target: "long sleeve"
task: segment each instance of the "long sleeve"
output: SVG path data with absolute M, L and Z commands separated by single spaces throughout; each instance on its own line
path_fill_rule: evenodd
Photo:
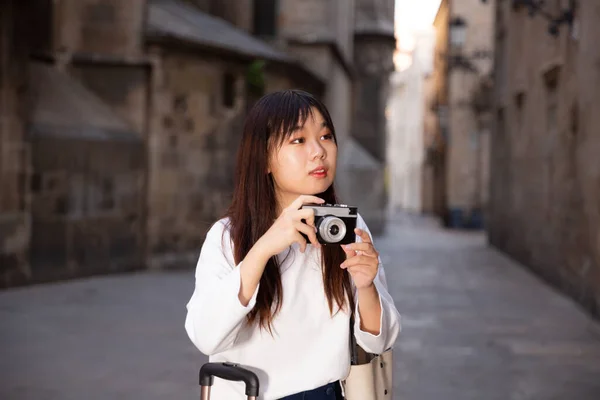
M 207 355 L 219 353 L 232 347 L 239 332 L 245 322 L 245 318 L 255 305 L 258 287 L 246 307 L 241 304 L 238 297 L 241 282 L 240 265 L 235 266 L 228 231 L 225 227 L 225 222 L 221 220 L 214 224 L 207 234 L 206 239 L 201 250 L 195 273 L 195 288 L 192 296 L 187 305 L 187 314 L 185 322 L 185 328 L 190 339 L 201 352 Z
M 380 328 L 378 336 L 370 333 L 360 330 L 360 315 L 358 309 L 358 304 L 360 300 L 356 296 L 357 292 L 355 290 L 355 298 L 357 298 L 355 313 L 354 333 L 357 343 L 366 351 L 375 354 L 380 354 L 393 346 L 401 330 L 400 315 L 395 306 L 394 301 L 388 291 L 384 268 L 381 263 L 381 259 L 379 259 L 379 266 L 377 275 L 373 282 L 379 295 L 381 309 Z M 364 230 L 368 233 L 372 241 L 372 236 L 365 222 L 359 214 L 357 223 L 357 227 Z M 357 241 L 363 241 L 358 236 Z

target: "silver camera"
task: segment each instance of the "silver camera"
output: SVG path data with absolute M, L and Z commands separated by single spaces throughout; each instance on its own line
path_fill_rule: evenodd
M 353 232 L 356 227 L 357 217 L 358 216 L 357 207 L 353 207 L 342 204 L 308 204 L 301 207 L 303 209 L 310 208 L 314 209 L 315 214 L 314 219 L 317 239 L 320 244 L 349 244 L 356 242 L 356 234 Z M 308 240 L 308 238 L 303 234 L 302 235 Z

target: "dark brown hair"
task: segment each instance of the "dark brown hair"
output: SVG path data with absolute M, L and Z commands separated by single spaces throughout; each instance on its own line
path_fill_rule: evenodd
M 237 158 L 233 199 L 226 215 L 229 219 L 229 228 L 233 247 L 235 263 L 239 264 L 259 238 L 267 231 L 278 216 L 276 194 L 272 175 L 267 173 L 270 152 L 275 151 L 291 133 L 293 128 L 299 124 L 303 125 L 308 117 L 316 110 L 322 115 L 337 144 L 334 127 L 329 112 L 321 102 L 308 93 L 297 90 L 286 90 L 265 95 L 251 109 L 246 119 Z M 339 267 L 345 259 L 345 254 L 339 245 L 322 246 L 322 267 L 324 288 L 330 311 L 334 315 L 334 303 L 341 309 L 350 308 L 349 312 L 353 312 L 354 303 L 350 278 L 346 270 Z M 280 311 L 283 299 L 281 277 L 277 257 L 272 257 L 267 264 L 261 278 L 256 304 L 247 317 L 248 324 L 258 322 L 260 327 L 270 330 L 274 316 Z M 333 184 L 325 192 L 315 195 L 322 198 L 328 203 L 338 203 Z

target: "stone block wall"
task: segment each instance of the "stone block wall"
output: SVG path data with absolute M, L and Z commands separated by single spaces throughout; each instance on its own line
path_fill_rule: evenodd
M 489 75 L 493 65 L 492 57 L 473 57 L 476 53 L 485 51 L 491 53 L 493 49 L 493 2 L 483 3 L 478 0 L 463 0 L 451 2 L 451 18 L 459 16 L 465 20 L 467 24 L 465 42 L 460 52 L 467 57 L 472 69 L 462 67 L 456 63 L 451 63 L 448 75 L 449 95 L 449 120 L 446 180 L 447 180 L 447 224 L 452 227 L 460 228 L 467 227 L 481 227 L 481 216 L 487 205 L 481 201 L 487 197 L 488 188 L 484 171 L 484 156 L 490 149 L 484 146 L 488 143 L 489 130 L 479 122 L 472 104 L 474 94 L 481 79 Z M 449 48 L 451 53 L 456 51 Z
M 442 0 L 434 21 L 435 40 L 433 69 L 431 74 L 425 81 L 425 108 L 423 140 L 425 147 L 425 161 L 422 186 L 423 190 L 423 212 L 432 214 L 442 217 L 446 212 L 446 144 L 447 122 L 443 112 L 447 107 L 448 100 L 447 91 L 447 58 L 440 56 L 448 52 L 449 16 L 449 5 L 447 0 Z
M 148 238 L 149 242 L 149 262 L 152 267 L 186 264 L 197 256 L 207 230 L 225 211 L 231 199 L 236 151 L 241 133 L 245 112 L 244 85 L 245 68 L 214 59 L 194 57 L 181 53 L 166 53 L 157 61 L 152 85 L 154 95 L 149 144 Z M 231 92 L 227 93 L 226 87 L 231 87 Z
M 88 142 L 69 139 L 37 138 L 32 141 L 32 160 L 33 172 L 31 184 L 32 196 L 32 225 L 30 266 L 32 273 L 32 281 L 41 281 L 140 268 L 143 264 L 144 197 L 143 148 L 139 142 Z
M 329 1 L 319 0 L 306 0 L 301 2 L 292 0 L 283 0 L 279 2 L 278 32 L 279 36 L 287 39 L 294 38 L 301 38 L 309 34 L 313 40 L 317 39 L 330 41 L 334 38 L 331 30 L 333 27 L 327 21 L 331 21 L 332 11 Z
M 540 17 L 528 18 L 526 9 L 512 8 L 508 2 L 499 3 L 496 9 L 496 85 L 494 115 L 494 130 L 492 138 L 489 237 L 491 244 L 501 249 L 571 296 L 593 314 L 600 316 L 600 160 L 597 156 L 600 151 L 600 115 L 597 111 L 600 95 L 597 89 L 600 85 L 600 50 L 596 42 L 600 34 L 600 3 L 583 1 L 579 3 L 573 30 L 563 25 L 557 38 L 549 35 L 546 21 Z
M 126 56 L 131 57 L 141 54 L 143 36 L 142 34 L 145 14 L 146 0 L 129 0 L 124 2 L 119 0 L 59 0 L 54 2 L 53 12 L 54 40 L 53 49 L 66 56 L 73 53 L 100 54 L 112 56 Z
M 366 158 L 373 160 L 359 168 L 364 170 L 356 173 L 356 177 L 350 178 L 357 182 L 362 182 L 366 176 L 372 183 L 372 191 L 369 196 L 359 203 L 367 212 L 365 219 L 374 235 L 381 235 L 385 229 L 387 212 L 387 189 L 385 185 L 386 143 L 387 122 L 385 116 L 385 108 L 388 102 L 389 92 L 389 77 L 393 67 L 393 60 L 394 42 L 386 37 L 381 38 L 368 35 L 355 37 L 354 64 L 358 75 L 354 83 L 351 128 L 351 137 L 364 151 Z M 358 166 L 351 168 L 356 170 Z
M 22 41 L 23 37 L 17 34 L 19 24 L 24 20 L 23 7 L 15 1 L 5 1 L 0 4 L 0 287 L 25 281 L 30 274 L 28 267 L 28 251 L 30 239 L 29 189 L 28 180 L 30 169 L 30 147 L 25 140 L 27 64 L 26 54 L 22 51 L 28 49 Z

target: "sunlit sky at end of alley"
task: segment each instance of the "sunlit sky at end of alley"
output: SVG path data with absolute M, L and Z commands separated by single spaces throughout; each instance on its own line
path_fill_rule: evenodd
M 402 70 L 407 68 L 412 61 L 410 53 L 414 47 L 414 33 L 426 29 L 432 25 L 434 19 L 440 4 L 441 0 L 395 0 L 395 26 L 396 36 L 398 40 L 398 47 L 394 57 L 394 61 L 397 70 Z

